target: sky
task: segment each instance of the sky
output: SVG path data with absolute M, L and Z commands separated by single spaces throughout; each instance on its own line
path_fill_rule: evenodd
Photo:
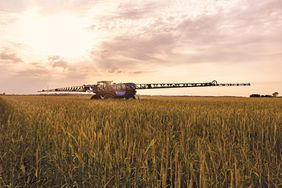
M 270 94 L 276 91 L 282 93 L 282 0 L 276 0 L 261 1 L 255 0 L 158 0 L 51 0 L 0 0 L 0 92 L 23 94 L 34 93 L 39 90 L 43 89 L 96 83 L 100 80 L 112 80 L 116 82 L 154 83 L 191 82 L 208 82 L 215 80 L 221 83 L 244 82 L 251 83 L 251 87 L 226 87 L 173 89 L 140 91 L 139 94 L 214 95 L 224 95 L 247 96 L 253 93 Z

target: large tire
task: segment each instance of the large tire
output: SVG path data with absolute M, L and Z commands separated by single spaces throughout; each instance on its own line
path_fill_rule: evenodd
M 136 99 L 135 95 L 131 95 L 133 96 L 127 96 L 126 99 Z
M 94 96 L 90 96 L 92 97 L 89 99 L 94 100 L 100 99 L 100 97 L 96 95 L 92 95 Z
M 104 94 L 106 95 L 101 95 L 101 99 L 113 99 L 115 97 L 111 94 Z

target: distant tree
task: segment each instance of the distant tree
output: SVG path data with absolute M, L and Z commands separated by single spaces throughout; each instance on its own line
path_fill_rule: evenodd
M 276 97 L 280 94 L 277 92 L 275 92 L 272 94 L 274 98 L 275 97 Z
M 5 92 L 3 92 L 3 95 L 5 95 Z
M 261 97 L 260 94 L 251 94 L 250 97 Z

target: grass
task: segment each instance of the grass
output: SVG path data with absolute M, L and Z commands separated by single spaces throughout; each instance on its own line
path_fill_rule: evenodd
M 282 100 L 276 99 L 224 98 L 144 97 L 139 100 L 110 100 L 90 101 L 89 97 L 71 96 L 3 96 L 0 100 L 0 187 L 282 187 Z

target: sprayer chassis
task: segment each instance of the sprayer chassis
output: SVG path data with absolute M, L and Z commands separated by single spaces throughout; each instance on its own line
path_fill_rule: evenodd
M 98 99 L 119 98 L 123 98 L 128 99 L 132 98 L 135 99 L 136 90 L 153 89 L 177 88 L 200 87 L 207 87 L 230 86 L 250 86 L 250 83 L 218 83 L 215 80 L 211 82 L 197 83 L 153 83 L 137 84 L 129 82 L 125 83 L 112 83 L 112 81 L 100 81 L 96 83 L 98 84 L 93 84 L 78 86 L 59 88 L 53 89 L 41 90 L 40 92 L 60 93 L 83 92 L 93 93 L 92 99 Z

